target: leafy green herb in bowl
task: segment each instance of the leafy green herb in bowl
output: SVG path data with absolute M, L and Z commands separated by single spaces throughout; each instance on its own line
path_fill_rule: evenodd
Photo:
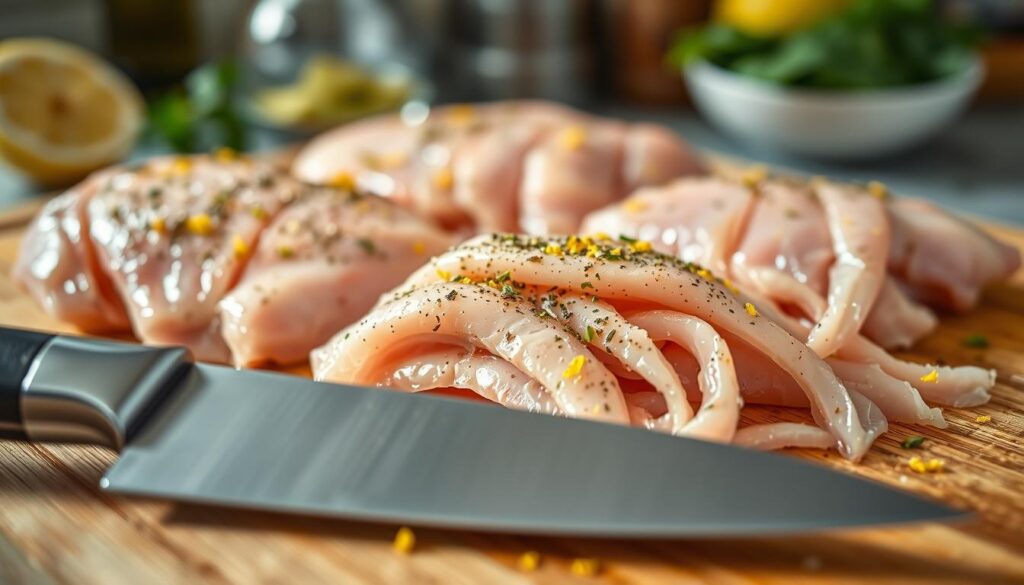
M 688 87 L 699 109 L 718 126 L 744 140 L 815 157 L 852 159 L 884 156 L 920 142 L 948 122 L 963 108 L 982 78 L 982 68 L 974 50 L 982 36 L 971 24 L 950 19 L 930 0 L 854 0 L 822 20 L 786 34 L 771 36 L 751 32 L 733 23 L 718 21 L 680 32 L 667 55 L 669 62 L 684 68 Z

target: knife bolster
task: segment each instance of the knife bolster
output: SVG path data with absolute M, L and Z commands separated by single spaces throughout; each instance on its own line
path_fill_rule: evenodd
M 66 442 L 96 444 L 120 450 L 132 434 L 193 367 L 193 359 L 188 350 L 181 348 L 159 348 L 69 337 L 56 337 L 39 351 L 24 381 L 21 399 L 21 413 L 24 432 L 30 440 L 38 442 Z

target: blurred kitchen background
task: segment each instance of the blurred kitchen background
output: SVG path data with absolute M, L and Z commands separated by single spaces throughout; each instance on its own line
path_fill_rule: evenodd
M 732 107 L 713 97 L 697 111 L 679 66 L 669 64 L 665 54 L 680 43 L 679 30 L 707 30 L 706 22 L 731 10 L 732 24 L 800 31 L 829 16 L 822 7 L 846 5 L 842 0 L 711 1 L 683 0 L 0 0 L 0 40 L 37 35 L 65 40 L 96 53 L 126 73 L 146 95 L 150 125 L 132 157 L 170 150 L 207 150 L 226 144 L 250 150 L 268 150 L 301 140 L 317 130 L 371 112 L 401 108 L 413 116 L 429 103 L 533 97 L 567 102 L 601 114 L 664 123 L 700 148 L 799 171 L 861 181 L 882 180 L 895 192 L 929 197 L 954 208 L 1006 222 L 1024 224 L 1024 0 L 936 1 L 936 9 L 977 23 L 984 74 L 976 93 L 970 79 L 950 88 L 949 117 L 923 143 L 881 156 L 812 156 L 739 134 L 706 108 L 717 105 L 749 110 L 741 101 Z M 44 189 L 10 170 L 0 168 L 0 209 L 24 202 Z M 762 91 L 741 81 L 737 86 L 746 99 Z M 960 91 L 970 107 L 962 114 L 953 93 Z M 832 127 L 813 127 L 810 132 L 828 138 Z M 905 4 L 932 4 L 924 0 L 893 0 Z

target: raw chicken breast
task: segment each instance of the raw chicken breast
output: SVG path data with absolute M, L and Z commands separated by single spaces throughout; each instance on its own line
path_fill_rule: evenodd
M 312 354 L 314 374 L 320 380 L 393 386 L 403 390 L 423 390 L 432 385 L 403 383 L 420 363 L 437 384 L 451 384 L 483 394 L 482 385 L 458 376 L 431 374 L 437 367 L 437 352 L 449 348 L 463 355 L 487 354 L 504 360 L 526 377 L 512 396 L 535 395 L 538 384 L 558 407 L 547 411 L 625 424 L 629 423 L 683 435 L 728 442 L 736 432 L 742 389 L 729 339 L 739 339 L 736 345 L 763 358 L 759 365 L 796 386 L 840 452 L 854 459 L 864 454 L 877 430 L 877 408 L 871 412 L 873 426 L 862 426 L 855 401 L 829 367 L 802 342 L 760 314 L 750 301 L 734 295 L 705 269 L 652 250 L 649 242 L 576 237 L 556 238 L 498 235 L 477 237 L 433 259 L 377 305 L 365 319 L 339 333 Z M 668 346 L 695 359 L 701 406 L 696 412 L 685 403 L 687 391 L 668 357 Z M 503 400 L 496 392 L 486 391 L 487 398 Z
M 155 159 L 141 166 L 98 173 L 47 206 L 28 231 L 14 271 L 16 279 L 49 312 L 87 331 L 131 331 L 145 343 L 187 346 L 200 360 L 244 364 L 298 361 L 336 330 L 359 317 L 381 294 L 451 242 L 447 235 L 382 199 L 327 187 L 310 187 L 286 175 L 277 166 L 224 152 L 214 157 L 176 157 Z M 298 233 L 292 233 L 293 220 L 298 222 Z
M 278 214 L 264 232 L 239 282 L 220 303 L 223 335 L 237 366 L 248 366 L 270 362 L 291 363 L 304 360 L 312 349 L 327 341 L 334 332 L 364 315 L 383 292 L 396 286 L 431 256 L 441 252 L 454 242 L 446 233 L 381 198 L 328 189 L 318 189 L 309 192 Z
M 502 230 L 553 233 L 575 233 L 584 214 L 620 199 L 635 188 L 663 183 L 680 176 L 700 172 L 704 167 L 681 139 L 664 129 L 646 124 L 633 125 L 597 118 L 556 104 L 529 101 L 471 105 L 458 105 L 435 108 L 427 117 L 389 116 L 338 128 L 314 140 L 296 158 L 292 171 L 303 180 L 323 184 L 353 182 L 365 191 L 389 197 L 450 229 Z

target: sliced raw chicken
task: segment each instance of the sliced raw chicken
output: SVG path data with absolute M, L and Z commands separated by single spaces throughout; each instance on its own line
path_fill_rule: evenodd
M 472 226 L 480 231 L 503 230 L 542 233 L 568 233 L 577 231 L 580 219 L 589 212 L 620 199 L 637 187 L 660 184 L 683 175 L 699 173 L 704 167 L 681 139 L 662 128 L 646 124 L 633 125 L 602 119 L 551 103 L 526 101 L 439 107 L 423 117 L 394 115 L 342 127 L 313 140 L 296 158 L 292 171 L 302 179 L 314 183 L 353 182 L 365 191 L 393 198 L 430 219 L 454 230 Z
M 890 272 L 896 275 L 907 285 L 911 296 L 929 305 L 956 310 L 966 310 L 975 305 L 984 286 L 1012 275 L 1021 266 L 1021 257 L 1017 250 L 998 241 L 970 223 L 951 214 L 930 202 L 908 198 L 893 199 L 888 208 L 892 224 L 892 243 L 888 260 Z
M 99 173 L 50 204 L 32 225 L 15 268 L 16 279 L 51 313 L 89 331 L 132 331 L 143 343 L 185 345 L 201 360 L 249 365 L 266 362 L 289 363 L 303 360 L 310 349 L 325 341 L 334 331 L 360 317 L 381 293 L 398 283 L 429 257 L 453 243 L 449 236 L 393 204 L 373 196 L 356 196 L 347 190 L 306 185 L 285 174 L 277 166 L 225 152 L 214 156 L 159 158 L 138 167 Z
M 244 366 L 273 362 L 287 364 L 302 361 L 312 349 L 324 343 L 339 329 L 362 317 L 382 294 L 400 283 L 431 256 L 441 252 L 453 243 L 450 236 L 382 198 L 326 189 L 309 191 L 276 216 L 261 237 L 240 281 L 220 303 L 223 336 L 229 346 L 235 365 Z
M 594 403 L 578 385 L 566 396 L 566 379 L 575 379 L 578 368 L 614 397 L 615 422 L 629 422 L 713 440 L 730 441 L 737 429 L 740 388 L 728 339 L 739 339 L 738 345 L 765 358 L 761 363 L 799 387 L 838 449 L 847 457 L 860 458 L 872 440 L 862 426 L 854 402 L 830 368 L 803 344 L 729 292 L 704 269 L 654 251 L 647 242 L 572 237 L 555 239 L 499 235 L 478 237 L 437 257 L 383 299 L 364 321 L 342 331 L 313 354 L 314 375 L 323 380 L 372 384 L 388 377 L 379 370 L 398 356 L 403 364 L 414 365 L 421 350 L 439 342 L 486 351 L 503 358 L 549 390 L 562 413 L 577 417 Z M 670 361 L 654 352 L 651 341 L 663 340 L 688 352 L 697 363 L 696 389 L 704 396 L 695 418 L 670 404 L 679 394 L 679 380 L 662 366 Z M 619 362 L 616 368 L 594 354 L 607 354 Z M 628 323 L 608 316 L 611 309 L 624 315 Z M 618 376 L 623 370 L 636 371 L 640 376 Z

